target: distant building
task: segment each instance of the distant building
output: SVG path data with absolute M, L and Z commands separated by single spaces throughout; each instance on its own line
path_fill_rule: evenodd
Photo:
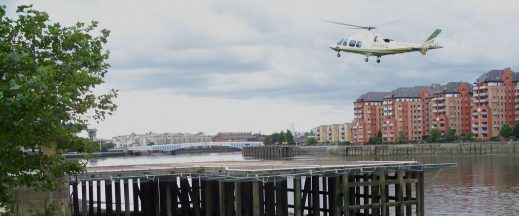
M 118 147 L 129 146 L 135 146 L 158 145 L 175 144 L 184 143 L 207 142 L 211 142 L 211 136 L 200 133 L 195 134 L 185 133 L 163 133 L 159 134 L 150 132 L 145 134 L 137 134 L 133 133 L 129 135 L 125 135 L 117 136 L 112 139 L 113 143 Z
M 492 70 L 482 75 L 477 79 L 473 88 L 473 97 L 471 113 L 472 114 L 471 123 L 472 133 L 474 137 L 480 140 L 488 140 L 492 137 L 497 137 L 501 128 L 505 123 L 511 126 L 517 121 L 519 120 L 519 89 L 517 86 L 519 85 L 519 73 L 512 72 L 510 68 L 508 68 L 501 70 Z
M 351 133 L 352 124 L 350 123 L 346 123 L 342 124 L 322 125 L 313 129 L 312 128 L 312 132 L 315 134 L 316 139 L 319 144 L 327 143 L 331 143 L 336 144 L 340 142 L 351 142 L 352 140 L 352 131 Z
M 252 132 L 219 132 L 216 136 L 212 137 L 212 141 L 215 142 L 236 142 L 255 141 L 261 141 L 253 135 Z
M 97 139 L 97 129 L 87 129 L 87 131 L 89 139 L 93 140 Z
M 519 119 L 519 73 L 513 71 L 509 68 L 501 70 L 492 70 L 481 75 L 473 85 L 466 82 L 450 82 L 444 85 L 434 84 L 427 86 L 401 87 L 389 92 L 369 92 L 360 96 L 354 103 L 354 116 L 352 129 L 353 139 L 353 144 L 363 144 L 368 142 L 370 138 L 376 136 L 379 129 L 382 133 L 382 142 L 387 143 L 414 141 L 421 141 L 428 138 L 431 129 L 438 128 L 444 136 L 451 129 L 455 130 L 457 136 L 472 135 L 473 138 L 484 141 L 499 136 L 499 132 L 505 123 L 512 127 Z M 321 133 L 321 140 L 326 140 L 327 134 Z

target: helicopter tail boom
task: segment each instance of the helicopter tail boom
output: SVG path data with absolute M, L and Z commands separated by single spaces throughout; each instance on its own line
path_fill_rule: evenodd
M 435 44 L 434 45 L 434 41 L 439 34 L 441 33 L 441 29 L 436 29 L 427 39 L 423 44 L 422 49 L 421 47 L 420 52 L 422 55 L 426 55 L 427 50 L 430 49 L 435 49 L 442 48 L 442 47 Z

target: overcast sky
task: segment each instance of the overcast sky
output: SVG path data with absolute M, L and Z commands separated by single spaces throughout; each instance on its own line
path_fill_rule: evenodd
M 366 91 L 388 91 L 397 87 L 461 81 L 473 82 L 479 75 L 489 70 L 509 67 L 519 72 L 519 1 L 513 0 L 449 0 L 429 1 L 411 0 L 393 1 L 389 0 L 325 1 L 300 0 L 296 1 L 257 0 L 253 1 L 202 0 L 190 1 L 165 0 L 161 1 L 70 0 L 2 1 L 12 17 L 16 5 L 32 3 L 36 9 L 48 12 L 52 20 L 69 26 L 77 21 L 88 22 L 95 19 L 112 32 L 107 47 L 111 53 L 110 61 L 111 66 L 105 85 L 99 89 L 119 88 L 118 111 L 101 124 L 91 126 L 98 129 L 98 136 L 105 138 L 123 134 L 152 132 L 205 132 L 211 134 L 228 131 L 244 131 L 269 133 L 295 127 L 296 131 L 307 131 L 311 128 L 323 124 L 351 122 L 353 118 L 352 102 Z M 436 41 L 446 48 L 430 51 L 425 57 L 418 53 L 382 57 L 380 65 L 373 59 L 366 64 L 362 55 L 345 54 L 340 58 L 327 46 L 358 31 L 323 22 L 322 18 L 360 25 L 375 25 L 396 21 L 401 21 L 377 32 L 396 41 L 422 42 L 437 28 L 444 30 Z

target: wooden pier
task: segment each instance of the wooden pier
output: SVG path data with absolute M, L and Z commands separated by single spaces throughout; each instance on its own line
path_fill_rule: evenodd
M 248 157 L 268 158 L 287 157 L 291 157 L 295 156 L 298 150 L 298 148 L 294 146 L 284 145 L 269 145 L 267 146 L 246 147 L 242 148 L 242 155 Z
M 310 161 L 228 161 L 226 162 L 203 162 L 88 168 L 86 173 L 71 177 L 71 191 L 72 215 L 144 215 L 163 216 L 184 215 L 227 216 L 314 215 L 424 215 L 424 170 L 455 166 L 455 164 L 446 164 L 424 165 L 413 161 L 395 162 L 356 162 Z

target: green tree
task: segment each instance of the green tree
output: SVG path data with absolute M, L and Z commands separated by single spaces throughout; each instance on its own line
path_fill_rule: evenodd
M 466 141 L 470 142 L 474 141 L 474 137 L 470 134 L 464 134 L 466 135 L 462 135 L 462 141 Z
M 274 133 L 270 136 L 271 138 L 272 145 L 273 144 L 279 144 L 280 142 L 280 137 L 279 133 Z
M 266 137 L 265 135 L 264 142 L 263 140 L 264 145 L 271 145 L 273 144 L 272 140 L 272 136 L 268 135 Z
M 316 145 L 317 143 L 317 142 L 316 138 L 312 137 L 307 137 L 306 140 L 306 144 L 309 145 Z
M 441 137 L 441 132 L 438 128 L 434 128 L 430 130 L 430 137 L 429 135 L 430 142 L 439 142 Z
M 77 132 L 86 129 L 88 121 L 101 121 L 115 110 L 116 106 L 112 101 L 117 94 L 114 89 L 104 94 L 93 94 L 93 88 L 101 84 L 109 66 L 107 61 L 109 54 L 103 47 L 110 32 L 104 29 L 97 32 L 97 21 L 89 24 L 79 23 L 66 28 L 58 23 L 50 23 L 48 14 L 32 9 L 32 6 L 19 6 L 16 18 L 7 18 L 5 5 L 0 7 L 0 142 L 0 207 L 4 207 L 14 200 L 10 191 L 15 187 L 31 187 L 37 189 L 54 189 L 64 173 L 72 174 L 84 171 L 84 165 L 80 161 L 64 160 L 61 154 L 66 151 L 91 152 L 95 150 L 95 144 L 92 140 L 75 136 Z
M 366 144 L 376 144 L 377 142 L 377 138 L 375 137 L 371 137 L 368 139 L 368 143 Z
M 293 135 L 291 131 L 289 130 L 287 130 L 286 135 L 286 141 L 287 141 L 289 145 L 295 145 L 295 143 Z
M 513 128 L 513 136 L 517 139 L 519 139 L 519 122 L 515 124 Z
M 445 140 L 449 142 L 451 142 L 457 140 L 456 131 L 455 129 L 451 128 L 449 128 L 447 134 L 445 136 Z
M 513 134 L 513 129 L 507 124 L 503 124 L 502 128 L 500 129 L 499 134 L 500 136 L 506 139 L 511 137 Z
M 286 133 L 282 130 L 279 134 L 279 144 L 284 144 L 282 143 L 286 142 Z
M 376 143 L 382 143 L 382 133 L 380 129 L 379 129 L 377 133 L 377 138 Z

